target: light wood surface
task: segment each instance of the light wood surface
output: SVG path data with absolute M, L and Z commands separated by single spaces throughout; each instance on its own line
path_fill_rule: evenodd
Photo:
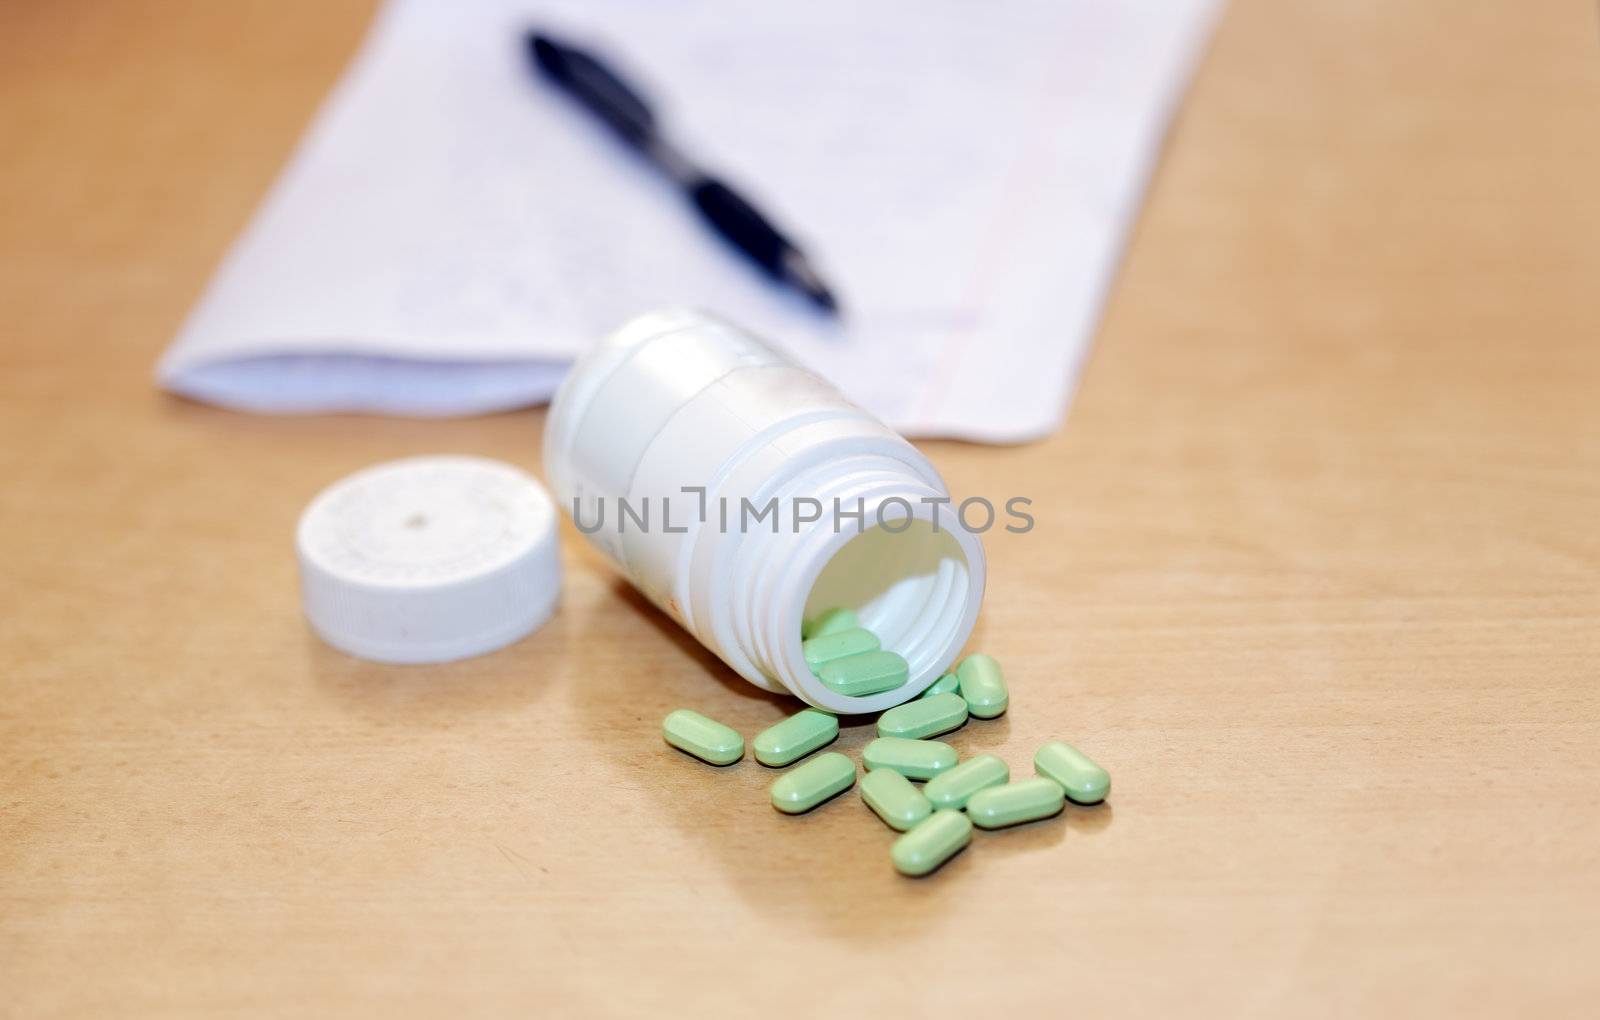
M 537 468 L 542 412 L 454 422 L 251 418 L 162 397 L 149 370 L 359 39 L 369 7 L 361 2 L 187 3 L 12 0 L 0 8 L 0 1014 L 12 1016 L 437 1015 L 888 1015 L 1593 1015 L 1600 987 L 1600 68 L 1592 4 L 1240 2 L 1225 17 L 1166 151 L 1066 428 L 1048 442 L 1008 449 L 926 444 L 957 492 L 1034 497 L 1036 531 L 991 538 L 992 582 L 976 643 L 1010 667 L 1012 713 L 953 736 L 961 751 L 994 750 L 1020 769 L 1045 738 L 1072 739 L 1114 772 L 1110 804 L 976 842 L 934 879 L 910 882 L 889 870 L 890 834 L 850 795 L 803 819 L 779 817 L 765 802 L 771 774 L 751 762 L 714 772 L 664 748 L 657 727 L 668 708 L 691 704 L 752 734 L 792 707 L 744 685 L 629 590 L 566 528 L 566 600 L 554 623 L 506 652 L 448 667 L 401 669 L 358 663 L 317 643 L 300 617 L 290 532 L 306 499 L 331 480 L 374 461 L 422 452 L 469 451 Z M 854 756 L 868 728 L 849 727 L 839 746 Z

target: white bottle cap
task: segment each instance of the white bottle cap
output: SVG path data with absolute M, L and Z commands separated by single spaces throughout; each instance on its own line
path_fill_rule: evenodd
M 529 474 L 500 462 L 468 456 L 425 456 L 389 462 L 360 471 L 328 487 L 309 504 L 298 523 L 297 542 L 304 609 L 313 628 L 332 646 L 362 658 L 398 663 L 439 662 L 481 654 L 514 642 L 543 624 L 555 609 L 561 582 L 555 513 L 547 491 Z

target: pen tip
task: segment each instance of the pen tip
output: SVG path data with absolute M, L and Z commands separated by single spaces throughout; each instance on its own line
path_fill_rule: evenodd
M 836 316 L 840 315 L 840 307 L 834 295 L 825 288 L 821 287 L 807 293 L 815 305 L 828 314 Z
M 828 314 L 836 316 L 840 314 L 840 307 L 837 300 L 829 288 L 825 285 L 812 267 L 797 250 L 791 249 L 786 254 L 783 264 L 785 275 L 791 284 L 802 292 L 820 309 Z

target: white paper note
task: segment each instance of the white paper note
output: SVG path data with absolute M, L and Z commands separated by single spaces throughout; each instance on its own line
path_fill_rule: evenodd
M 232 250 L 157 371 L 162 386 L 199 399 L 257 412 L 362 411 L 425 416 L 479 413 L 547 401 L 575 354 L 634 314 L 670 304 L 704 307 L 775 342 L 907 434 L 1008 442 L 1037 438 L 1058 426 L 1168 117 L 1208 31 L 1214 0 L 1054 0 L 980 5 L 909 0 L 815 0 L 802 4 L 564 0 L 391 0 L 254 220 Z M 847 315 L 836 324 L 767 279 L 709 230 L 671 185 L 529 68 L 522 36 L 532 26 L 595 50 L 643 87 L 678 145 L 748 195 L 802 246 L 839 294 Z

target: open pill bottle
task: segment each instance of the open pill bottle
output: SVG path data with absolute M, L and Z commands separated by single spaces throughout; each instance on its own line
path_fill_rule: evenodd
M 845 399 L 833 386 L 738 328 L 695 310 L 649 312 L 629 322 L 579 359 L 553 400 L 546 428 L 543 466 L 558 504 L 639 590 L 750 683 L 837 713 L 873 713 L 907 700 L 928 686 L 954 661 L 974 626 L 985 583 L 985 559 L 979 536 L 963 528 L 943 481 L 929 461 L 896 432 Z M 886 648 L 905 657 L 910 671 L 904 686 L 856 698 L 833 691 L 810 672 L 802 653 L 802 621 L 833 607 L 850 607 Z

